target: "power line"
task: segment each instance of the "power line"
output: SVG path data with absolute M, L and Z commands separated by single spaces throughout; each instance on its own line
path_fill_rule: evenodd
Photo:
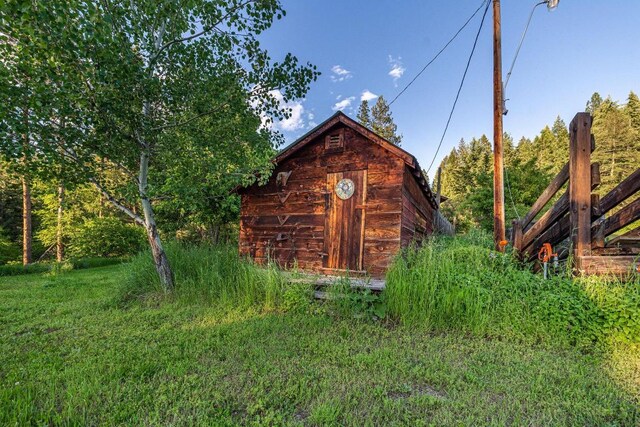
M 480 5 L 475 11 L 460 28 L 454 35 L 429 62 L 425 65 L 407 85 L 399 92 L 389 104 L 391 106 L 414 82 L 446 49 L 457 37 L 469 23 L 476 15 L 480 10 L 487 0 L 483 0 L 483 1 Z
M 446 135 L 449 126 L 458 101 L 462 88 L 464 84 L 469 67 L 476 48 L 477 44 L 485 19 L 488 9 L 491 2 L 487 0 L 486 5 L 479 28 L 474 41 L 473 46 L 466 65 L 453 105 L 450 113 L 443 133 L 435 154 L 427 170 L 427 175 L 434 163 L 440 148 Z
M 514 57 L 509 70 L 506 77 L 503 87 L 504 87 L 503 91 L 506 91 L 507 86 L 519 53 L 523 44 L 534 13 L 537 7 L 548 2 L 547 0 L 538 3 L 534 6 L 530 13 L 529 17 L 522 35 Z
M 535 4 L 530 13 L 529 17 L 522 35 L 514 57 L 504 83 L 503 86 L 503 114 L 505 115 L 509 112 L 506 108 L 506 103 L 507 99 L 505 98 L 506 90 L 518 56 L 526 36 L 528 30 L 532 20 L 532 18 L 536 8 L 541 5 L 548 3 L 548 0 L 544 0 L 539 2 Z
M 517 218 L 518 218 L 518 221 L 521 221 L 521 219 L 515 204 L 512 194 L 509 180 L 506 167 L 504 169 L 504 173 L 506 180 L 509 195 L 511 200 L 512 206 Z

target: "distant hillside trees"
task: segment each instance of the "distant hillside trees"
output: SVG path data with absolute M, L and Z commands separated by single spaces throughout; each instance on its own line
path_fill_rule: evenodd
M 514 219 L 525 214 L 551 180 L 569 160 L 569 131 L 564 121 L 558 116 L 551 127 L 546 126 L 533 139 L 521 138 L 516 146 L 508 134 L 504 137 L 505 164 L 505 211 L 508 225 Z M 463 140 L 442 160 L 442 194 L 451 199 L 442 205 L 444 210 L 448 210 L 449 218 L 455 218 L 459 230 L 479 225 L 489 231 L 493 226 L 493 160 L 491 143 L 485 135 L 467 142 Z M 592 129 L 596 142 L 596 149 L 592 156 L 592 162 L 600 162 L 601 184 L 597 192 L 604 195 L 640 166 L 640 101 L 635 93 L 631 92 L 624 106 L 608 98 L 603 100 L 596 91 L 587 104 L 587 109 L 594 116 Z
M 594 112 L 593 126 L 592 130 L 596 141 L 596 148 L 591 159 L 600 163 L 601 182 L 600 191 L 609 191 L 640 165 L 638 137 L 631 124 L 631 119 L 627 111 L 608 97 Z

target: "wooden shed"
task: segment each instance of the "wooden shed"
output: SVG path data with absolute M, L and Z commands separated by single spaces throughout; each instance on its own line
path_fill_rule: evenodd
M 240 253 L 249 256 L 262 263 L 270 259 L 285 267 L 297 265 L 299 269 L 327 274 L 358 273 L 378 277 L 383 276 L 393 258 L 401 248 L 415 241 L 420 243 L 424 237 L 436 231 L 451 233 L 453 228 L 441 215 L 435 198 L 415 157 L 366 128 L 339 111 L 320 125 L 281 151 L 273 160 L 276 166 L 266 185 L 254 185 L 238 190 L 241 196 Z

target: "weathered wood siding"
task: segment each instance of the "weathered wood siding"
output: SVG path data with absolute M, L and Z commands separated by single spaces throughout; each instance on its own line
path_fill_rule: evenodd
M 421 244 L 425 237 L 433 233 L 435 229 L 434 218 L 436 212 L 433 206 L 428 200 L 414 178 L 411 170 L 405 166 L 404 171 L 402 193 L 402 226 L 401 237 L 402 247 L 406 246 L 415 241 L 417 244 Z
M 400 248 L 403 205 L 403 182 L 405 174 L 405 161 L 364 137 L 359 133 L 342 124 L 338 124 L 278 164 L 265 187 L 255 185 L 241 191 L 240 253 L 249 255 L 260 263 L 272 258 L 283 266 L 291 266 L 295 261 L 301 269 L 328 272 L 323 269 L 327 265 L 324 239 L 326 214 L 330 194 L 327 188 L 327 174 L 339 172 L 366 170 L 366 195 L 363 212 L 364 218 L 362 260 L 363 269 L 374 276 L 383 276 L 390 261 Z M 326 148 L 325 137 L 341 130 L 344 141 L 344 149 Z M 291 173 L 286 180 L 286 185 L 277 184 L 279 172 Z

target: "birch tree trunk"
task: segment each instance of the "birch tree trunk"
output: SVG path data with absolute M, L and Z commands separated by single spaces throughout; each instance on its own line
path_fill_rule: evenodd
M 174 280 L 172 271 L 158 232 L 155 220 L 153 209 L 147 193 L 149 158 L 149 153 L 143 149 L 140 158 L 139 181 L 139 191 L 144 217 L 144 226 L 146 230 L 148 239 L 150 245 L 154 263 L 162 285 L 167 292 L 172 292 L 174 288 Z

